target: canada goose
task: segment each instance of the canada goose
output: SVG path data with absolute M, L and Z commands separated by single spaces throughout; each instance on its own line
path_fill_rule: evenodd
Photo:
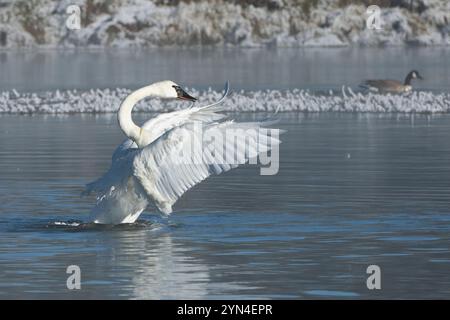
M 413 70 L 408 73 L 403 84 L 399 81 L 395 80 L 367 80 L 359 86 L 372 91 L 390 93 L 399 93 L 408 92 L 412 90 L 411 83 L 412 79 L 423 79 L 417 70 Z

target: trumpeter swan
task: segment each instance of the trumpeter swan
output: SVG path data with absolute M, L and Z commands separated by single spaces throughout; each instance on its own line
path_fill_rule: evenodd
M 171 214 L 173 205 L 182 194 L 212 174 L 219 174 L 236 167 L 279 143 L 278 139 L 268 135 L 267 130 L 259 130 L 262 126 L 262 122 L 248 122 L 242 123 L 226 120 L 226 115 L 218 113 L 224 109 L 219 104 L 223 101 L 228 93 L 228 82 L 225 88 L 225 93 L 219 101 L 203 107 L 192 106 L 182 110 L 161 114 L 149 120 L 141 127 L 135 124 L 132 119 L 132 109 L 137 102 L 147 97 L 196 101 L 178 85 L 171 81 L 161 81 L 139 89 L 128 95 L 121 104 L 118 113 L 119 126 L 128 138 L 113 153 L 111 167 L 101 178 L 87 185 L 84 194 L 95 192 L 97 196 L 97 202 L 91 213 L 91 221 L 95 223 L 108 224 L 133 223 L 151 202 L 164 214 Z M 203 125 L 205 134 L 210 136 L 228 129 L 254 129 L 246 139 L 250 140 L 249 146 L 243 146 L 226 140 L 224 147 L 224 154 L 234 148 L 240 158 L 237 162 L 229 163 L 215 160 L 212 153 L 202 153 L 203 148 L 191 148 L 195 144 L 194 123 Z M 180 152 L 190 153 L 192 161 L 180 161 Z

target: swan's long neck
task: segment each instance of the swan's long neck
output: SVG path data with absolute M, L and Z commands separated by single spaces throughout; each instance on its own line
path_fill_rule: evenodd
M 126 136 L 138 143 L 141 133 L 141 128 L 133 122 L 132 117 L 132 110 L 136 103 L 142 99 L 146 97 L 156 96 L 154 85 L 150 85 L 139 89 L 133 92 L 125 98 L 120 107 L 118 113 L 118 118 L 119 126 Z

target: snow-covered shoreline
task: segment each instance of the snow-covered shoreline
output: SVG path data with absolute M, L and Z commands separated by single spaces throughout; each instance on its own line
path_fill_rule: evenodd
M 450 113 L 450 93 L 414 92 L 407 95 L 391 95 L 354 93 L 350 88 L 343 88 L 342 91 L 327 95 L 318 95 L 305 90 L 296 89 L 283 91 L 277 90 L 251 91 L 242 91 L 232 92 L 224 103 L 225 109 L 231 112 L 273 112 L 277 110 L 281 112 L 360 112 L 389 113 Z M 84 92 L 74 90 L 60 91 L 51 91 L 40 93 L 20 93 L 14 90 L 0 93 L 0 114 L 40 114 L 97 113 L 109 113 L 116 112 L 123 98 L 132 91 L 126 89 L 97 89 Z M 135 110 L 139 112 L 162 112 L 189 107 L 186 102 L 173 102 L 161 101 L 156 99 L 139 103 Z M 190 93 L 199 99 L 198 104 L 205 105 L 220 98 L 222 92 L 210 90 L 204 91 L 189 90 Z
M 366 28 L 367 8 L 363 1 L 357 2 L 341 0 L 272 0 L 262 1 L 240 0 L 217 0 L 213 1 L 201 0 L 19 0 L 0 0 L 0 48 L 45 47 L 83 47 L 87 46 L 116 47 L 219 46 L 260 47 L 324 47 L 347 46 L 450 45 L 450 2 L 445 0 L 396 0 L 397 5 L 381 8 L 381 30 L 372 30 Z M 65 11 L 69 5 L 78 5 L 81 9 L 81 30 L 71 30 L 66 27 L 68 15 Z

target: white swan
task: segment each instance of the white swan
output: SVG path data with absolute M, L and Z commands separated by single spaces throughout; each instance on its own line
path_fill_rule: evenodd
M 95 223 L 108 224 L 134 223 L 149 203 L 154 203 L 161 213 L 168 214 L 172 213 L 172 206 L 183 193 L 212 174 L 218 174 L 227 171 L 256 157 L 260 152 L 269 150 L 280 141 L 276 138 L 268 136 L 267 131 L 253 130 L 254 134 L 250 134 L 250 147 L 230 142 L 225 143 L 225 154 L 235 147 L 239 160 L 232 163 L 221 163 L 215 159 L 212 153 L 201 153 L 202 149 L 196 148 L 193 152 L 191 146 L 196 143 L 193 124 L 200 123 L 205 127 L 204 132 L 210 136 L 228 129 L 259 129 L 263 123 L 253 122 L 239 123 L 224 120 L 225 115 L 218 113 L 224 109 L 218 105 L 225 99 L 228 92 L 228 82 L 225 88 L 225 93 L 218 102 L 202 107 L 192 107 L 182 110 L 161 114 L 149 120 L 141 128 L 132 121 L 132 109 L 139 100 L 148 97 L 168 99 L 182 99 L 190 101 L 196 101 L 173 81 L 161 81 L 136 90 L 124 99 L 118 111 L 118 120 L 120 127 L 128 138 L 113 153 L 111 167 L 101 178 L 87 185 L 83 194 L 97 193 L 97 202 L 91 213 L 91 221 Z M 196 161 L 182 163 L 179 152 L 191 152 L 191 158 Z

